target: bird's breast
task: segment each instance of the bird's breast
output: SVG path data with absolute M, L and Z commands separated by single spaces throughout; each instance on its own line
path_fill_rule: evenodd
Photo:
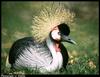
M 57 52 L 57 56 L 58 62 L 58 68 L 60 69 L 62 66 L 63 62 L 63 58 L 61 52 Z

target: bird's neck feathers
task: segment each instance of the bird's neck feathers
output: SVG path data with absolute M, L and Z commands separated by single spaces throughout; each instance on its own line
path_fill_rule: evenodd
M 51 35 L 50 34 L 46 41 L 47 45 L 50 50 L 50 51 L 59 52 L 61 51 L 60 46 L 60 42 L 57 41 L 52 39 Z
M 49 64 L 51 65 L 45 68 L 49 71 L 52 71 L 56 69 L 60 69 L 62 66 L 62 64 L 63 60 L 62 55 L 60 51 L 61 51 L 59 48 L 59 43 L 57 43 L 53 41 L 52 41 L 50 37 L 48 37 L 46 41 L 48 47 L 52 55 L 53 59 L 51 64 Z M 58 51 L 59 51 L 59 52 L 58 53 Z

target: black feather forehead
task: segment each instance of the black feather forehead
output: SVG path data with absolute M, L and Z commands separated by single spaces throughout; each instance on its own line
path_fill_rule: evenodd
M 68 25 L 64 23 L 63 23 L 59 25 L 58 24 L 59 31 L 60 29 L 61 34 L 67 35 L 68 36 L 70 32 L 70 29 Z

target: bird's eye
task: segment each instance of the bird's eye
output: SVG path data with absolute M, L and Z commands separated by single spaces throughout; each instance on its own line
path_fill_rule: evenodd
M 60 34 L 62 33 L 58 32 L 59 35 L 62 35 Z

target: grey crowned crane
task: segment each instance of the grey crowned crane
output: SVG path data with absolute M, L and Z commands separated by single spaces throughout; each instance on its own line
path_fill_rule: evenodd
M 65 69 L 68 61 L 68 55 L 67 50 L 62 43 L 63 42 L 68 42 L 73 44 L 77 44 L 70 38 L 69 37 L 70 29 L 68 25 L 71 25 L 73 18 L 73 13 L 70 13 L 69 9 L 67 12 L 64 8 L 65 7 L 59 6 L 60 7 L 56 6 L 58 7 L 54 7 L 51 9 L 52 8 L 43 9 L 37 17 L 36 15 L 33 19 L 33 23 L 32 28 L 33 37 L 27 37 L 17 40 L 12 46 L 9 53 L 9 63 L 11 64 L 11 68 L 16 68 L 14 69 L 23 68 L 29 68 L 34 70 L 37 69 L 42 73 L 51 72 L 61 69 L 63 66 Z M 68 23 L 65 23 L 66 22 Z

